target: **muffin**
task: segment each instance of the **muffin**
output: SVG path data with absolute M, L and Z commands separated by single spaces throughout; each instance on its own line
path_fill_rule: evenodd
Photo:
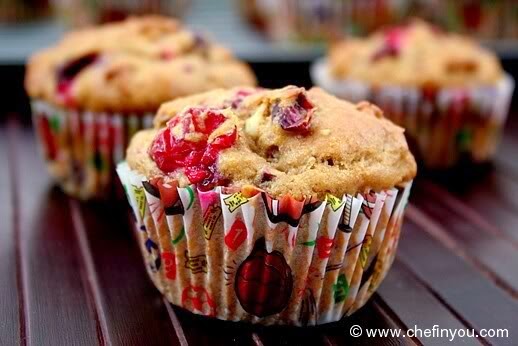
M 461 161 L 481 162 L 489 160 L 495 151 L 500 133 L 506 118 L 514 85 L 512 78 L 504 73 L 496 56 L 469 39 L 462 36 L 446 33 L 421 21 L 414 21 L 405 26 L 390 28 L 364 39 L 352 39 L 341 42 L 331 49 L 327 58 L 314 63 L 311 73 L 314 83 L 340 97 L 354 101 L 367 99 L 379 105 L 390 119 L 406 129 L 411 143 L 415 145 L 414 153 L 430 168 L 447 168 Z
M 400 22 L 408 13 L 411 9 L 408 1 L 351 0 L 238 0 L 238 6 L 239 12 L 247 24 L 267 35 L 271 39 L 278 41 L 288 41 L 294 43 L 310 43 L 314 44 L 337 40 L 347 33 L 355 35 L 364 35 L 384 25 Z M 312 51 L 317 48 L 311 45 Z
M 408 148 L 402 129 L 384 118 L 378 107 L 366 102 L 355 104 L 340 100 L 318 88 L 309 89 L 288 86 L 282 89 L 220 89 L 172 101 L 161 106 L 155 119 L 153 128 L 138 132 L 130 142 L 125 162 L 118 165 L 117 169 L 135 215 L 135 227 L 149 274 L 156 287 L 174 304 L 198 314 L 226 320 L 266 324 L 314 325 L 336 321 L 360 308 L 372 294 L 386 274 L 393 260 L 412 180 L 416 173 L 416 163 Z
M 56 45 L 32 56 L 28 63 L 25 84 L 26 89 L 32 101 L 34 126 L 40 140 L 50 173 L 68 194 L 84 199 L 109 196 L 113 188 L 115 163 L 122 160 L 129 138 L 139 129 L 151 126 L 154 113 L 163 102 L 179 97 L 220 87 L 230 87 L 242 85 L 253 86 L 257 82 L 249 67 L 232 56 L 225 48 L 210 42 L 183 27 L 180 23 L 164 17 L 147 16 L 69 33 Z

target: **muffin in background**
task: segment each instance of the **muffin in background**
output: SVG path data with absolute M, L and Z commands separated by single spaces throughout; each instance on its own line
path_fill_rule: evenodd
M 82 199 L 109 196 L 113 188 L 115 164 L 123 159 L 125 149 L 131 136 L 139 129 L 151 126 L 153 115 L 161 103 L 179 97 L 219 87 L 229 87 L 242 85 L 255 86 L 256 80 L 249 67 L 235 58 L 224 48 L 207 40 L 183 27 L 179 22 L 164 17 L 147 16 L 69 33 L 58 44 L 32 56 L 28 62 L 25 85 L 33 105 L 33 123 L 45 156 L 49 172 L 67 193 Z
M 360 308 L 374 292 L 385 276 L 394 258 L 411 183 L 416 173 L 416 164 L 409 150 L 401 128 L 388 121 L 377 107 L 366 102 L 355 104 L 340 100 L 317 88 L 309 89 L 288 86 L 282 89 L 219 89 L 165 103 L 158 112 L 152 129 L 142 130 L 133 137 L 128 149 L 125 163 L 119 164 L 117 170 L 135 214 L 135 229 L 150 278 L 169 301 L 194 313 L 226 320 L 266 324 L 316 325 L 336 321 Z
M 410 140 L 415 146 L 414 152 L 429 168 L 446 168 L 454 165 L 464 158 L 474 162 L 488 161 L 495 151 L 507 114 L 514 86 L 514 80 L 504 72 L 496 55 L 466 37 L 444 32 L 424 22 L 415 20 L 406 26 L 394 27 L 376 33 L 365 39 L 353 39 L 345 40 L 332 47 L 327 57 L 316 62 L 311 69 L 312 78 L 315 84 L 342 98 L 358 101 L 369 100 L 378 104 L 392 121 L 405 128 Z

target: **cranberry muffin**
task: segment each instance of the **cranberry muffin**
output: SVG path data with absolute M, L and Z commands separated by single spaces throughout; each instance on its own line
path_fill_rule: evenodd
M 112 188 L 114 163 L 121 160 L 129 138 L 139 129 L 151 125 L 152 117 L 161 103 L 179 97 L 220 87 L 229 87 L 241 85 L 255 85 L 255 78 L 248 66 L 236 59 L 224 48 L 205 39 L 184 27 L 178 22 L 164 17 L 150 16 L 131 18 L 122 22 L 94 27 L 70 33 L 54 46 L 33 55 L 28 62 L 25 83 L 26 89 L 33 102 L 34 124 L 42 144 L 50 172 L 67 193 L 84 199 L 106 195 Z
M 366 99 L 378 104 L 392 121 L 405 128 L 415 147 L 415 152 L 427 166 L 434 168 L 449 167 L 464 159 L 479 162 L 490 159 L 495 150 L 502 127 L 506 117 L 514 85 L 512 78 L 505 74 L 496 55 L 467 37 L 443 31 L 422 21 L 413 21 L 407 25 L 389 28 L 362 39 L 348 39 L 332 47 L 327 58 L 316 63 L 311 70 L 314 83 L 341 97 L 353 100 Z
M 219 89 L 165 103 L 159 109 L 152 129 L 139 131 L 132 139 L 127 151 L 126 161 L 118 166 L 118 173 L 136 217 L 136 228 L 149 275 L 157 287 L 171 302 L 195 313 L 227 320 L 269 324 L 315 325 L 339 320 L 362 306 L 384 278 L 393 259 L 411 183 L 416 173 L 416 163 L 408 148 L 402 129 L 384 118 L 379 108 L 367 102 L 355 104 L 340 100 L 318 88 L 309 89 L 289 86 L 278 90 L 246 88 Z

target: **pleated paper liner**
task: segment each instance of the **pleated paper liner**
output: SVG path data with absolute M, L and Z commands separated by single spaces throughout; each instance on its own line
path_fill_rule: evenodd
M 102 198 L 113 196 L 118 183 L 115 173 L 116 163 L 123 160 L 126 148 L 132 135 L 141 129 L 152 126 L 153 114 L 143 114 L 97 113 L 84 111 L 61 109 L 43 101 L 34 100 L 32 104 L 33 124 L 49 173 L 66 193 L 81 199 Z
M 136 218 L 135 227 L 149 275 L 156 286 L 172 303 L 198 314 L 225 320 L 268 324 L 314 325 L 337 321 L 362 307 L 384 278 L 392 263 L 398 242 L 404 211 L 412 183 L 378 193 L 338 196 L 327 195 L 324 201 L 312 199 L 298 201 L 288 196 L 276 200 L 257 188 L 245 188 L 231 193 L 222 187 L 206 192 L 199 191 L 193 186 L 179 189 L 175 183 L 165 183 L 160 179 L 148 180 L 130 169 L 126 163 L 120 163 L 117 170 Z
M 490 160 L 495 152 L 508 112 L 514 88 L 514 79 L 506 74 L 496 85 L 461 88 L 424 89 L 392 86 L 374 87 L 362 82 L 335 79 L 329 73 L 326 59 L 320 59 L 311 66 L 311 78 L 316 85 L 341 98 L 355 102 L 366 100 L 373 102 L 383 110 L 386 117 L 405 128 L 409 143 L 414 144 L 413 152 L 428 168 L 447 168 L 453 166 L 463 159 L 477 163 Z

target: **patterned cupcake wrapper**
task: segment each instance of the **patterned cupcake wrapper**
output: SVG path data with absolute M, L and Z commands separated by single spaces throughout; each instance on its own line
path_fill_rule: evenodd
M 364 305 L 386 275 L 394 258 L 411 184 L 377 193 L 337 196 L 327 195 L 324 201 L 313 199 L 298 201 L 289 196 L 276 199 L 253 187 L 230 192 L 220 187 L 208 192 L 198 191 L 194 186 L 179 188 L 160 179 L 149 180 L 130 169 L 125 162 L 116 167 L 135 217 L 135 229 L 150 278 L 169 301 L 194 313 L 226 320 L 267 324 L 315 325 L 337 321 Z
M 115 165 L 123 160 L 126 148 L 132 135 L 141 129 L 152 126 L 153 114 L 141 115 L 137 114 L 103 113 L 63 109 L 55 107 L 45 101 L 35 100 L 31 102 L 33 118 L 33 125 L 50 175 L 54 178 L 64 191 L 71 195 L 82 199 L 101 198 L 108 197 L 114 194 L 117 181 L 115 174 Z
M 429 168 L 444 168 L 455 165 L 461 159 L 466 158 L 473 162 L 483 162 L 491 159 L 497 147 L 502 129 L 507 116 L 514 87 L 514 80 L 507 74 L 494 86 L 463 88 L 444 88 L 433 91 L 422 89 L 391 86 L 373 87 L 361 82 L 334 79 L 329 73 L 326 59 L 320 59 L 311 66 L 311 75 L 314 83 L 337 96 L 354 102 L 369 100 L 382 108 L 387 118 L 406 129 L 406 133 L 415 155 Z

